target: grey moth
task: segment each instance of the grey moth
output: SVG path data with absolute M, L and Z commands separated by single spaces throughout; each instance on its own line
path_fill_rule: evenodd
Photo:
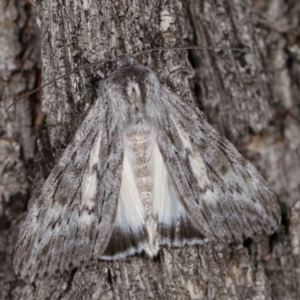
M 161 246 L 174 247 L 202 244 L 209 241 L 239 241 L 265 233 L 270 234 L 276 229 L 280 221 L 280 207 L 273 193 L 257 170 L 248 162 L 226 138 L 221 135 L 206 121 L 204 117 L 160 83 L 155 72 L 140 64 L 131 56 L 125 55 L 117 60 L 118 68 L 110 76 L 100 82 L 98 96 L 70 143 L 47 179 L 28 213 L 17 243 L 14 263 L 16 272 L 23 278 L 32 280 L 36 277 L 49 276 L 75 267 L 89 264 L 99 259 L 110 260 L 120 259 L 143 251 L 152 257 L 156 256 Z

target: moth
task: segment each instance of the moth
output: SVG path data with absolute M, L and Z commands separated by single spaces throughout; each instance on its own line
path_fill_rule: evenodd
M 151 257 L 157 256 L 160 246 L 179 247 L 187 245 L 199 245 L 211 241 L 242 241 L 247 238 L 274 232 L 280 221 L 280 207 L 273 193 L 257 170 L 237 150 L 226 138 L 221 135 L 206 121 L 205 117 L 179 98 L 168 88 L 160 83 L 155 72 L 137 62 L 133 56 L 126 55 L 118 58 L 116 70 L 99 84 L 99 96 L 90 109 L 72 140 L 47 179 L 29 211 L 17 243 L 14 262 L 16 272 L 22 277 L 32 280 L 36 277 L 48 276 L 97 261 L 121 259 L 144 251 Z

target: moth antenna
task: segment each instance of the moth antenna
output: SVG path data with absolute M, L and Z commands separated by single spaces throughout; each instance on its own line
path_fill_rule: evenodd
M 252 52 L 246 49 L 234 48 L 227 47 L 209 46 L 179 46 L 177 47 L 167 47 L 148 49 L 139 52 L 134 54 L 133 56 L 135 57 L 140 55 L 144 53 L 149 53 L 155 51 L 177 50 L 188 50 L 192 49 L 205 50 L 211 50 L 216 49 L 225 50 L 236 51 L 253 54 Z M 5 111 L 6 112 L 15 104 L 20 101 L 40 90 L 56 81 L 64 78 L 69 76 L 71 74 L 77 72 L 81 70 L 100 63 L 103 63 L 115 61 L 117 58 L 113 59 L 107 60 L 101 60 L 91 63 L 87 65 L 73 70 L 48 82 L 37 88 L 33 90 L 19 98 L 11 104 L 8 107 Z
M 250 53 L 254 55 L 254 53 L 249 50 L 245 49 L 236 48 L 213 46 L 180 46 L 176 47 L 167 47 L 148 49 L 144 50 L 137 53 L 133 55 L 135 57 L 140 55 L 144 53 L 156 51 L 176 50 L 188 50 L 192 49 L 199 50 L 212 50 L 216 49 L 223 50 L 237 51 L 246 53 Z
M 73 73 L 74 73 L 89 67 L 100 63 L 103 63 L 115 61 L 117 59 L 111 59 L 109 60 L 100 60 L 89 64 L 78 68 L 71 71 L 52 80 L 33 90 L 27 93 L 13 102 L 13 103 L 9 105 L 7 109 L 4 111 L 6 112 L 15 104 L 20 101 L 31 95 L 56 81 L 64 78 L 67 77 Z

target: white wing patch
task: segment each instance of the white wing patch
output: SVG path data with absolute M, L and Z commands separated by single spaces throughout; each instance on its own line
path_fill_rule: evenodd
M 122 178 L 120 191 L 118 203 L 117 214 L 115 222 L 115 226 L 122 228 L 126 232 L 130 233 L 130 231 L 135 232 L 139 230 L 144 226 L 145 220 L 145 212 L 136 183 L 135 176 L 132 164 L 130 160 L 130 150 L 125 146 L 124 153 L 124 157 Z
M 160 240 L 159 244 L 170 247 L 174 246 L 179 247 L 186 245 L 202 244 L 206 241 L 202 236 L 192 225 L 182 204 L 166 167 L 157 143 L 158 142 L 154 142 L 151 163 L 152 163 L 153 191 L 153 214 L 158 223 L 158 228 L 159 232 L 158 235 Z
M 176 222 L 180 214 L 180 212 L 184 214 L 184 210 L 182 211 L 181 207 L 176 195 L 173 190 L 172 181 L 171 183 L 170 178 L 159 149 L 156 142 L 153 148 L 152 158 L 151 162 L 153 167 L 153 213 L 156 217 L 158 222 L 170 226 Z
M 118 199 L 118 203 L 115 221 L 114 224 L 114 230 L 109 244 L 101 259 L 110 260 L 120 259 L 133 254 L 142 252 L 147 246 L 147 242 L 148 242 L 145 224 L 145 212 L 137 185 L 136 178 L 132 162 L 133 154 L 128 143 L 125 142 L 121 185 Z

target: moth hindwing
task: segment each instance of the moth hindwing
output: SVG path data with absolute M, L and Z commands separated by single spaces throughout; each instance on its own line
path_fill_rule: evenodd
M 204 118 L 161 83 L 153 71 L 138 63 L 129 55 L 119 58 L 118 69 L 99 84 L 99 96 L 91 108 L 68 146 L 46 181 L 28 214 L 18 240 L 14 262 L 16 271 L 22 277 L 32 280 L 37 276 L 50 275 L 101 259 L 118 259 L 144 251 L 151 256 L 157 255 L 160 246 L 179 247 L 186 245 L 197 245 L 207 241 L 241 241 L 245 238 L 274 231 L 280 221 L 280 209 L 276 199 L 257 170 L 241 155 L 229 141 L 218 133 Z

